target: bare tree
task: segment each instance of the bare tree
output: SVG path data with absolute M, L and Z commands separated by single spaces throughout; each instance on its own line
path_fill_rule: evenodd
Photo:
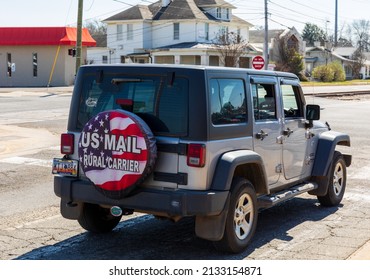
M 241 36 L 234 32 L 230 32 L 220 31 L 216 36 L 214 46 L 220 54 L 220 59 L 224 66 L 229 67 L 237 67 L 239 63 L 240 58 L 246 51 L 248 44 Z
M 362 49 L 358 48 L 357 49 L 354 53 L 351 58 L 352 61 L 349 66 L 350 66 L 352 72 L 352 76 L 355 78 L 361 78 L 361 73 L 360 75 L 361 69 L 364 65 L 366 60 L 365 54 L 364 56 Z
M 107 25 L 95 19 L 96 20 L 90 20 L 84 23 L 84 27 L 88 29 L 91 35 L 97 43 L 97 47 L 106 47 L 107 45 Z
M 357 46 L 361 52 L 369 51 L 370 33 L 370 21 L 362 19 L 363 20 L 355 20 L 352 24 L 352 33 L 354 37 L 354 41 L 355 41 Z

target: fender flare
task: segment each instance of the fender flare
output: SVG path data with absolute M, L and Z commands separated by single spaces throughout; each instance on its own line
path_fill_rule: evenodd
M 226 191 L 230 190 L 231 185 L 234 174 L 238 167 L 244 166 L 248 165 L 252 169 L 246 168 L 238 169 L 238 172 L 243 172 L 237 176 L 246 177 L 253 184 L 255 188 L 257 193 L 268 193 L 267 177 L 263 161 L 260 155 L 253 151 L 249 150 L 237 150 L 235 151 L 227 152 L 222 155 L 219 160 L 216 166 L 213 178 L 211 185 L 211 190 Z
M 328 131 L 320 134 L 318 141 L 315 157 L 315 159 L 312 171 L 312 176 L 327 176 L 329 170 L 331 166 L 331 160 L 334 154 L 335 149 L 337 145 L 346 146 L 350 147 L 350 139 L 349 135 L 343 133 L 332 131 Z M 345 160 L 348 167 L 351 163 L 351 156 L 346 155 Z
M 332 131 L 328 131 L 323 133 L 319 136 L 314 163 L 311 176 L 312 180 L 318 184 L 318 188 L 308 193 L 312 195 L 322 196 L 326 194 L 328 189 L 329 183 L 330 178 L 328 176 L 332 163 L 332 159 L 334 155 L 335 149 L 337 145 L 346 146 L 350 147 L 350 137 L 346 134 L 338 132 Z M 343 155 L 347 168 L 351 163 L 351 155 Z

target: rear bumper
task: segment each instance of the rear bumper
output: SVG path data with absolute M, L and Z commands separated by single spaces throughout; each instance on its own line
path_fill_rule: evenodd
M 178 189 L 174 190 L 160 190 L 141 188 L 132 195 L 119 200 L 106 197 L 94 187 L 94 185 L 87 181 L 69 177 L 54 176 L 54 193 L 63 200 L 61 201 L 70 205 L 83 202 L 111 206 L 119 206 L 124 209 L 131 209 L 139 212 L 160 214 L 171 217 L 178 216 L 184 217 L 197 215 L 206 216 L 219 215 L 224 208 L 226 202 L 229 195 L 229 191 L 194 191 Z M 79 215 L 75 213 L 69 218 L 67 213 L 62 213 L 65 207 L 61 207 L 62 215 L 68 218 L 74 219 Z M 80 207 L 76 207 L 76 211 L 79 211 Z

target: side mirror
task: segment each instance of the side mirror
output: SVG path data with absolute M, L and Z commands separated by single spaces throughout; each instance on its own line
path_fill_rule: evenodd
M 306 119 L 311 122 L 312 121 L 321 119 L 320 118 L 320 106 L 318 105 L 307 105 L 306 108 Z

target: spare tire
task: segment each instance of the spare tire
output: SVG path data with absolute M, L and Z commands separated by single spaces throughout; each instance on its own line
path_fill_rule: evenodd
M 84 127 L 81 133 L 78 145 L 78 150 L 80 165 L 87 178 L 96 186 L 96 188 L 109 198 L 118 199 L 125 197 L 151 173 L 153 169 L 157 155 L 156 141 L 152 132 L 146 123 L 139 117 L 133 113 L 121 110 L 103 111 L 88 121 Z

